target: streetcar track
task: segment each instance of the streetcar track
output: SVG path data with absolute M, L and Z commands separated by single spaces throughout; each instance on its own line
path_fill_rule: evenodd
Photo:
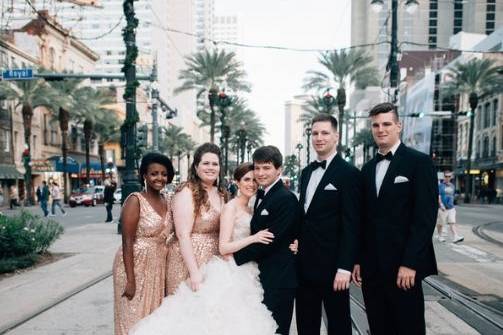
M 24 324 L 45 312 L 78 294 L 107 279 L 113 275 L 111 270 L 93 279 L 64 294 L 56 300 L 41 307 L 40 308 L 19 320 L 14 321 L 0 329 L 0 335 L 5 334 L 10 331 Z
M 496 224 L 503 224 L 503 222 L 499 221 L 494 221 L 492 222 L 487 222 L 473 227 L 472 232 L 477 236 L 482 239 L 486 241 L 497 245 L 501 247 L 503 247 L 503 242 L 493 238 L 486 233 L 484 231 L 486 227 Z

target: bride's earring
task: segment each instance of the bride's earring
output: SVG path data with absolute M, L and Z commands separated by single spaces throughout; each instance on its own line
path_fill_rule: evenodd
M 144 179 L 144 188 L 145 192 L 147 192 L 147 188 L 148 188 L 146 179 Z

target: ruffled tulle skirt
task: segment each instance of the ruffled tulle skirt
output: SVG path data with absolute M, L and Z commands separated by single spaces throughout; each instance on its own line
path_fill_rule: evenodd
M 263 290 L 258 278 L 259 272 L 255 263 L 249 263 L 238 267 L 233 260 L 227 261 L 215 257 L 203 267 L 204 281 L 199 291 L 194 292 L 183 282 L 174 294 L 166 297 L 160 307 L 147 317 L 136 324 L 131 331 L 131 335 L 188 335 L 192 334 L 203 335 L 270 335 L 275 334 L 277 326 L 270 312 L 262 302 L 263 298 Z

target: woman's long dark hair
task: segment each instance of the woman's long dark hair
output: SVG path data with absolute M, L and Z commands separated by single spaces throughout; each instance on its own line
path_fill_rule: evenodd
M 219 193 L 224 199 L 226 203 L 228 199 L 228 195 L 223 183 L 222 158 L 220 149 L 217 145 L 210 143 L 204 143 L 196 149 L 189 173 L 187 182 L 183 184 L 180 190 L 187 185 L 192 193 L 194 208 L 194 217 L 197 217 L 203 209 L 207 211 L 211 208 L 207 191 L 204 189 L 201 178 L 198 176 L 196 168 L 202 160 L 202 156 L 207 153 L 211 153 L 217 155 L 219 160 L 220 168 L 219 178 L 215 182 L 214 186 L 216 186 Z

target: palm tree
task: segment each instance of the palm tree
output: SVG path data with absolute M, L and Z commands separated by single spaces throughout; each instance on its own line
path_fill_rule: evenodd
M 372 58 L 364 49 L 349 49 L 349 51 L 343 50 L 326 51 L 321 53 L 318 60 L 320 64 L 324 67 L 325 72 L 317 71 L 308 71 L 303 86 L 307 90 L 315 89 L 318 93 L 333 86 L 333 84 L 338 85 L 337 96 L 337 103 L 339 111 L 339 135 L 342 140 L 342 135 L 344 115 L 344 107 L 346 103 L 346 89 L 347 85 L 353 84 L 359 89 L 363 89 L 369 86 L 379 85 L 379 81 L 377 76 L 378 70 L 371 66 Z
M 472 187 L 472 183 L 470 171 L 471 169 L 471 161 L 473 141 L 474 121 L 475 113 L 479 100 L 489 95 L 503 91 L 503 79 L 501 75 L 503 67 L 496 64 L 495 60 L 489 59 L 482 59 L 474 58 L 465 63 L 457 63 L 451 68 L 447 74 L 448 78 L 450 79 L 444 87 L 446 91 L 447 95 L 464 94 L 468 94 L 471 111 L 470 116 L 469 141 L 468 146 L 467 166 L 468 176 L 464 202 L 469 203 L 471 199 Z
M 105 144 L 112 142 L 120 142 L 120 123 L 115 113 L 110 112 L 101 114 L 101 118 L 98 119 L 95 126 L 95 131 L 98 137 L 98 152 L 100 159 L 102 178 L 104 180 L 106 179 L 105 168 Z
M 95 135 L 95 125 L 99 122 L 107 118 L 106 114 L 112 114 L 111 110 L 105 106 L 113 103 L 113 99 L 102 90 L 98 90 L 91 87 L 84 87 L 79 90 L 76 102 L 76 106 L 80 107 L 75 110 L 73 116 L 75 119 L 77 124 L 82 124 L 83 128 L 85 144 L 86 166 L 86 183 L 88 183 L 90 179 L 90 144 L 92 139 Z
M 372 134 L 371 130 L 367 128 L 363 128 L 365 129 L 362 129 L 357 133 L 353 139 L 352 143 L 353 147 L 360 146 L 358 145 L 363 145 L 364 164 L 366 162 L 369 155 L 368 154 L 368 149 L 376 145 L 375 144 Z
M 25 148 L 24 155 L 26 199 L 29 204 L 33 204 L 32 179 L 31 156 L 31 141 L 32 119 L 34 114 L 34 110 L 38 107 L 44 106 L 50 110 L 55 110 L 54 102 L 56 97 L 53 90 L 42 80 L 28 80 L 22 81 L 0 82 L 0 95 L 7 100 L 17 100 L 16 109 L 21 105 L 21 110 L 23 121 Z
M 183 82 L 181 86 L 174 90 L 176 94 L 185 91 L 195 89 L 199 100 L 206 91 L 208 94 L 208 101 L 210 109 L 209 117 L 210 131 L 210 141 L 214 144 L 215 130 L 215 123 L 216 117 L 214 108 L 217 100 L 217 95 L 219 88 L 224 87 L 228 88 L 234 91 L 250 91 L 250 85 L 244 81 L 246 74 L 242 67 L 241 63 L 236 60 L 236 53 L 223 50 L 213 49 L 210 51 L 206 49 L 198 52 L 186 57 L 185 62 L 186 68 L 180 72 L 179 77 Z
M 302 107 L 303 111 L 300 116 L 298 121 L 307 126 L 311 122 L 314 117 L 322 113 L 326 113 L 326 108 L 322 97 L 312 95 L 305 103 Z M 330 114 L 333 114 L 334 110 L 330 108 Z
M 79 93 L 79 88 L 82 82 L 80 79 L 67 79 L 60 81 L 50 81 L 49 84 L 57 93 L 57 98 L 56 102 L 58 106 L 58 117 L 62 140 L 62 148 L 64 183 L 64 202 L 68 203 L 68 186 L 67 165 L 68 149 L 67 145 L 68 133 L 68 129 L 70 117 L 70 111 L 80 107 L 75 105 L 76 97 Z
M 183 132 L 183 128 L 172 124 L 167 127 L 162 127 L 164 134 L 161 139 L 159 145 L 160 152 L 164 152 L 173 162 L 173 158 L 176 154 L 178 161 L 178 173 L 180 176 L 180 167 L 181 157 L 184 155 L 189 155 L 193 151 L 196 144 L 192 139 L 191 136 Z

